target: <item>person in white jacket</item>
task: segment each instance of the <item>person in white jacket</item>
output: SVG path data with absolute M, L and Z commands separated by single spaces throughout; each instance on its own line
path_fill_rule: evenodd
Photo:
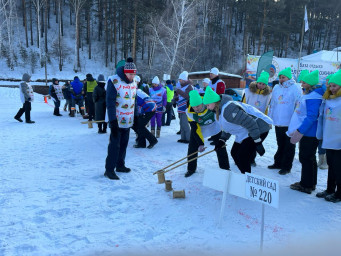
M 289 67 L 279 72 L 279 84 L 274 87 L 272 94 L 272 98 L 270 104 L 269 112 L 269 116 L 273 121 L 275 128 L 277 144 L 278 148 L 276 153 L 274 157 L 274 164 L 267 167 L 270 169 L 280 169 L 279 174 L 283 175 L 287 174 L 291 172 L 292 165 L 295 153 L 295 144 L 290 144 L 290 138 L 286 134 L 290 121 L 295 109 L 296 105 L 299 101 L 302 95 L 302 90 L 300 87 L 292 78 L 291 68 Z
M 22 122 L 21 116 L 25 113 L 25 122 L 32 124 L 36 121 L 32 121 L 31 118 L 30 114 L 31 108 L 31 103 L 34 99 L 34 95 L 32 87 L 29 82 L 30 82 L 31 77 L 28 73 L 24 73 L 22 79 L 22 81 L 19 86 L 20 92 L 20 97 L 23 104 L 23 107 L 19 109 L 17 113 L 14 117 L 17 121 Z
M 317 193 L 316 196 L 320 198 L 325 198 L 325 200 L 336 203 L 341 201 L 341 71 L 337 71 L 329 80 L 329 86 L 323 96 L 325 100 L 322 104 L 318 123 L 317 138 L 322 140 L 322 148 L 326 148 L 326 155 L 328 167 L 327 189 L 324 191 Z

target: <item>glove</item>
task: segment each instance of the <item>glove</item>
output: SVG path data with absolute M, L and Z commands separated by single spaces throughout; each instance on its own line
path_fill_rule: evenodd
M 256 143 L 256 152 L 261 156 L 263 156 L 265 154 L 265 150 L 261 142 L 257 142 L 259 143 Z
M 200 145 L 198 149 L 198 150 L 200 153 L 204 151 L 205 151 L 205 149 L 204 145 Z
M 292 144 L 295 144 L 300 141 L 303 136 L 303 134 L 302 134 L 297 130 L 291 134 L 289 135 L 291 136 L 290 141 Z
M 217 151 L 226 145 L 224 140 L 223 139 L 219 139 L 215 144 L 215 146 L 214 150 Z
M 118 135 L 118 133 L 119 129 L 117 120 L 112 121 L 110 122 L 111 134 L 115 137 L 119 136 Z

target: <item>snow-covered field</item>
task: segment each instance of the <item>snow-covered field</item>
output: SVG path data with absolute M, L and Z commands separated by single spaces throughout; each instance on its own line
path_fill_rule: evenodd
M 185 179 L 186 165 L 167 173 L 165 178 L 173 180 L 173 189 L 186 191 L 186 199 L 172 199 L 172 192 L 166 192 L 163 184 L 157 184 L 157 176 L 151 173 L 185 156 L 188 145 L 177 143 L 179 125 L 178 121 L 172 123 L 170 127 L 163 127 L 158 144 L 151 150 L 133 148 L 135 135 L 132 131 L 127 151 L 126 165 L 132 169 L 131 174 L 119 173 L 120 181 L 113 181 L 103 177 L 109 134 L 97 134 L 97 128 L 91 129 L 81 123 L 81 117 L 71 118 L 65 113 L 62 117 L 53 116 L 52 100 L 45 104 L 42 95 L 36 94 L 31 113 L 35 124 L 18 123 L 13 118 L 21 105 L 18 88 L 0 88 L 0 255 L 229 255 L 252 255 L 259 251 L 261 220 L 261 204 L 228 195 L 222 227 L 217 226 L 222 197 L 222 193 L 203 186 L 203 176 L 206 169 L 219 168 L 214 152 L 198 160 L 199 167 L 197 173 Z M 253 168 L 253 173 L 280 181 L 280 199 L 279 208 L 265 207 L 264 254 L 272 255 L 340 255 L 341 204 L 333 204 L 315 196 L 316 192 L 325 189 L 328 170 L 319 170 L 317 191 L 310 195 L 291 190 L 288 185 L 300 180 L 300 164 L 296 156 L 292 173 L 283 177 L 274 170 L 270 170 L 265 167 L 272 163 L 276 147 L 275 135 L 273 129 L 264 143 L 267 153 L 262 157 L 257 157 L 257 167 Z M 238 171 L 230 156 L 231 170 Z M 233 141 L 232 137 L 228 143 L 229 151 Z

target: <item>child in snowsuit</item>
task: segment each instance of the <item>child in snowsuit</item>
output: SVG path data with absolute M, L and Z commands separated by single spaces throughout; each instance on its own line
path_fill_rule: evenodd
M 167 103 L 167 98 L 166 89 L 162 87 L 162 86 L 158 77 L 156 76 L 155 76 L 152 81 L 152 87 L 149 92 L 150 96 L 156 103 L 157 104 L 157 108 L 154 115 L 151 119 L 151 132 L 154 136 L 155 134 L 155 122 L 156 120 L 157 127 L 156 134 L 156 138 L 159 138 L 162 124 L 162 115 L 165 110 Z

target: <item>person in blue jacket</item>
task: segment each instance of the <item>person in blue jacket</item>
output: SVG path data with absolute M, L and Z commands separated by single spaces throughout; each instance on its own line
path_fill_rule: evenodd
M 137 148 L 146 148 L 146 140 L 148 140 L 149 144 L 147 148 L 150 149 L 154 147 L 158 142 L 156 138 L 146 127 L 147 124 L 154 115 L 157 107 L 156 103 L 152 100 L 150 96 L 140 89 L 137 90 L 135 109 L 136 117 L 137 117 L 132 128 L 137 134 L 137 143 L 132 147 Z
M 83 84 L 80 80 L 78 76 L 75 76 L 73 82 L 72 80 L 70 88 L 71 96 L 71 112 L 70 117 L 74 117 L 75 115 L 75 106 L 76 104 L 79 106 L 82 117 L 85 113 L 84 110 L 83 95 L 84 93 L 83 88 Z
M 299 160 L 302 166 L 301 173 L 301 180 L 289 186 L 291 189 L 310 194 L 314 191 L 317 183 L 317 169 L 316 152 L 319 142 L 316 137 L 319 109 L 322 102 L 323 90 L 318 84 L 319 82 L 319 74 L 318 70 L 315 70 L 301 78 L 303 92 L 303 96 L 296 106 L 294 113 L 291 119 L 287 133 L 290 138 L 290 141 L 293 145 L 299 142 Z

